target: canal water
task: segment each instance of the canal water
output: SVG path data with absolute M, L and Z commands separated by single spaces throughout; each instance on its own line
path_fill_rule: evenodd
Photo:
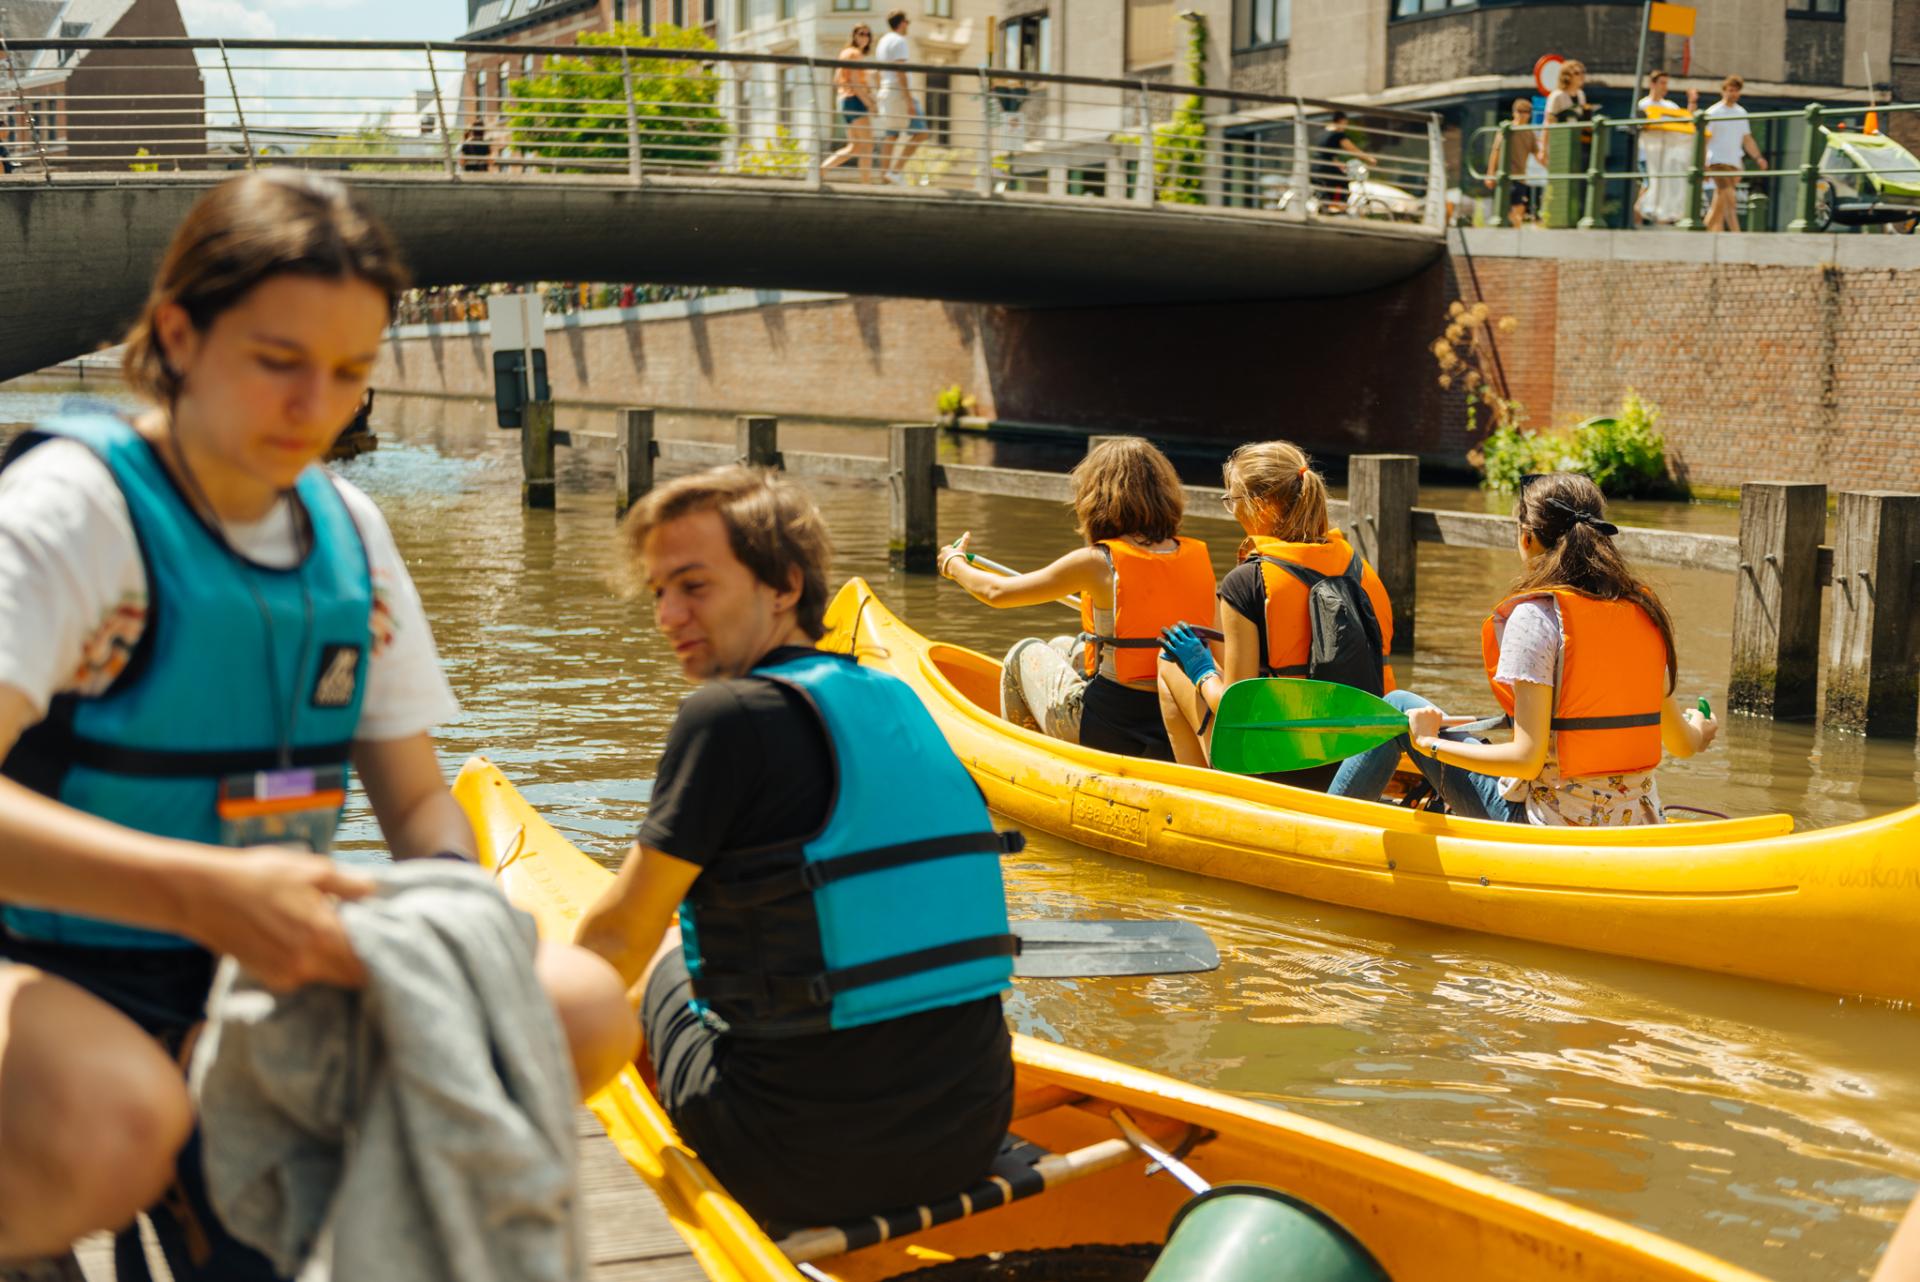
M 1220 944 L 1224 965 L 1209 975 L 1092 981 L 1021 981 L 1008 1009 L 1019 1029 L 1310 1115 L 1593 1208 L 1782 1279 L 1863 1278 L 1920 1181 L 1920 1013 L 1753 982 L 1429 926 L 1181 874 L 1037 835 L 1009 870 L 1016 917 L 1164 916 L 1198 921 Z M 604 863 L 618 861 L 644 808 L 638 798 L 685 687 L 644 606 L 617 593 L 608 450 L 562 451 L 559 511 L 527 514 L 519 508 L 517 438 L 488 429 L 485 406 L 382 399 L 374 417 L 382 448 L 341 468 L 385 509 L 420 590 L 463 712 L 439 740 L 450 773 L 468 753 L 487 752 L 564 832 Z M 1807 827 L 1837 824 L 1913 803 L 1920 786 L 1915 747 L 1731 717 L 1714 752 L 1662 768 L 1668 800 L 1737 813 L 1789 810 Z M 996 654 L 1021 636 L 1068 626 L 1065 609 L 992 612 L 946 582 L 887 571 L 884 498 L 872 486 L 814 485 L 836 540 L 839 576 L 860 574 L 921 631 Z M 1417 653 L 1398 662 L 1402 682 L 1464 712 L 1488 702 L 1477 661 L 1479 620 L 1515 568 L 1508 553 L 1422 546 Z M 1723 704 L 1733 584 L 1729 576 L 1665 569 L 1654 575 L 1677 620 L 1684 692 Z M 1034 566 L 1074 544 L 1070 518 L 1054 504 L 942 493 L 942 538 L 972 528 L 979 550 L 1016 566 Z M 884 443 L 861 428 L 783 426 L 783 447 L 878 454 Z M 1623 521 L 1732 531 L 1731 509 L 1628 504 Z M 58 395 L 0 390 L 0 424 L 48 412 Z M 1225 566 L 1239 531 L 1202 511 L 1191 524 Z M 377 858 L 378 832 L 357 800 L 343 837 L 347 849 Z M 663 434 L 725 438 L 730 423 L 663 420 Z M 1477 492 L 1428 490 L 1426 503 L 1480 506 Z M 606 430 L 608 419 L 582 413 L 571 426 Z

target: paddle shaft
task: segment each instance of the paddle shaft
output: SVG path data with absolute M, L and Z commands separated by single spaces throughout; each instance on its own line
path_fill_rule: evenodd
M 1007 577 L 1017 577 L 1021 572 L 977 553 L 962 553 L 970 563 L 977 564 L 991 571 Z M 1197 635 L 1211 641 L 1224 641 L 1224 635 L 1219 630 L 1206 626 L 1189 624 L 1190 629 Z M 1106 643 L 1129 647 L 1159 646 L 1160 642 L 1154 638 L 1140 638 L 1117 642 L 1111 641 Z M 1079 611 L 1081 607 L 1081 597 L 1075 593 L 1059 599 L 1057 603 Z

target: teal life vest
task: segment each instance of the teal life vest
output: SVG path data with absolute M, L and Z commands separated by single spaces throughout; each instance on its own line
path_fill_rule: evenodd
M 257 565 L 235 554 L 188 502 L 152 446 L 125 421 L 104 412 L 53 419 L 13 442 L 0 468 L 50 438 L 68 438 L 85 444 L 107 465 L 126 501 L 144 565 L 148 600 L 141 635 L 111 686 L 97 696 L 59 695 L 45 718 L 20 736 L 0 773 L 88 814 L 150 834 L 220 845 L 219 790 L 222 779 L 261 772 L 333 769 L 345 772 L 362 702 L 370 653 L 373 592 L 365 547 L 343 499 L 322 467 L 308 467 L 293 489 L 311 533 L 310 550 L 299 565 L 282 570 Z M 42 943 L 103 948 L 192 949 L 200 946 L 180 937 L 70 914 L 0 904 L 0 926 L 9 936 Z
M 1009 929 L 999 856 L 1021 847 L 1020 833 L 996 833 L 982 795 L 908 685 L 843 656 L 820 652 L 752 672 L 797 691 L 821 719 L 831 749 L 835 791 L 822 829 L 797 845 L 727 853 L 729 864 L 756 871 L 727 881 L 703 872 L 680 909 L 681 935 L 697 1011 L 707 1022 L 739 1036 L 776 1037 L 858 1027 L 1000 993 L 1009 986 L 1018 942 Z M 723 917 L 726 929 L 701 929 Z

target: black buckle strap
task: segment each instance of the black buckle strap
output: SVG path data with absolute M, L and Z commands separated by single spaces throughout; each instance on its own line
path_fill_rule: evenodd
M 1024 836 L 1018 832 L 1004 833 L 985 831 L 930 838 L 871 849 L 836 858 L 809 862 L 760 877 L 702 887 L 698 901 L 703 908 L 732 909 L 757 907 L 806 894 L 839 881 L 918 863 L 969 854 L 1012 854 L 1024 849 Z
M 1601 731 L 1660 726 L 1662 719 L 1661 713 L 1656 711 L 1649 713 L 1586 717 L 1552 718 L 1550 725 L 1554 731 Z
M 1017 956 L 1020 950 L 1020 939 L 1012 933 L 977 937 L 818 974 L 806 981 L 807 998 L 814 1006 L 826 1006 L 840 993 L 871 986 L 899 978 L 978 960 Z
M 1124 649 L 1161 648 L 1164 644 L 1159 637 L 1143 637 L 1117 638 L 1082 632 L 1078 638 L 1083 641 L 1091 641 L 1101 645 Z M 1188 624 L 1189 630 L 1196 636 L 1206 640 L 1224 642 L 1224 632 L 1208 626 Z
M 211 778 L 287 768 L 307 768 L 343 764 L 350 759 L 352 744 L 343 742 L 293 747 L 285 760 L 276 748 L 201 751 L 136 748 L 86 738 L 69 732 L 59 735 L 54 744 L 72 765 L 107 773 L 146 778 Z

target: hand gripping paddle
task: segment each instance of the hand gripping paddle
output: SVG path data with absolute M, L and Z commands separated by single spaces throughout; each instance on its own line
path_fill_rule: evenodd
M 1222 696 L 1212 737 L 1211 765 L 1217 769 L 1246 775 L 1303 769 L 1343 760 L 1404 734 L 1408 728 L 1407 715 L 1384 700 L 1359 689 L 1335 683 L 1293 678 L 1259 678 L 1235 682 Z M 1444 723 L 1452 726 L 1479 724 L 1474 717 L 1448 717 Z

